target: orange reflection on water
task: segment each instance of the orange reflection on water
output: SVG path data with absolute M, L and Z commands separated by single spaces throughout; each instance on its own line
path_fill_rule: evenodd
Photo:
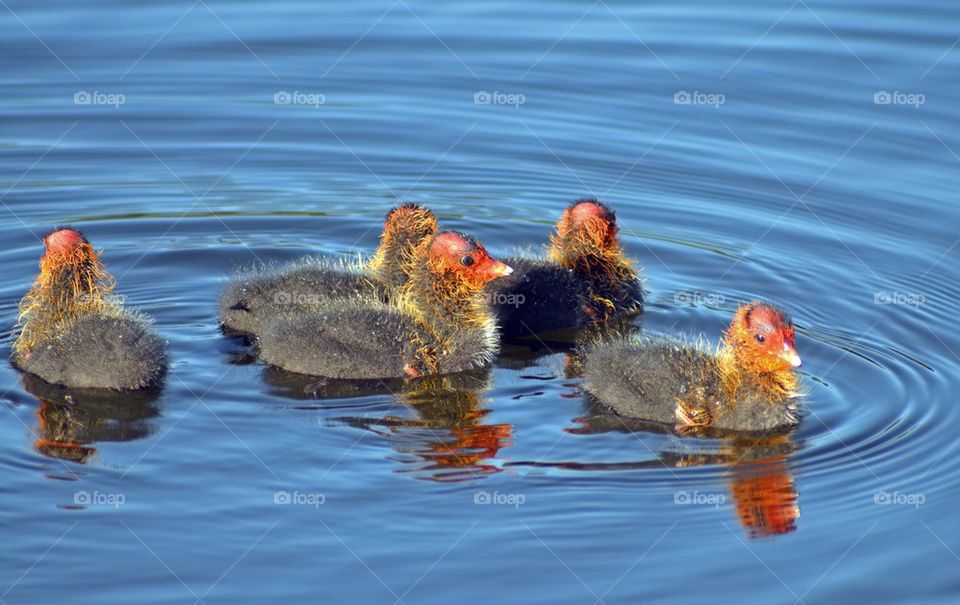
M 425 470 L 437 471 L 431 477 L 437 480 L 447 481 L 459 478 L 470 479 L 479 475 L 492 474 L 500 471 L 499 467 L 483 462 L 496 457 L 499 449 L 511 445 L 512 427 L 507 424 L 494 424 L 490 425 L 461 426 L 453 427 L 449 432 L 453 439 L 429 443 L 429 449 L 415 452 L 430 464 Z M 463 469 L 463 473 L 449 472 L 455 469 Z
M 72 418 L 64 409 L 41 399 L 41 407 L 37 410 L 38 428 L 38 437 L 34 442 L 34 448 L 41 454 L 48 457 L 71 461 L 83 464 L 97 452 L 96 448 L 86 446 L 84 442 L 76 440 L 71 436 L 77 435 L 77 427 L 71 427 Z
M 102 442 L 125 442 L 143 438 L 150 434 L 153 427 L 150 421 L 159 414 L 153 404 L 160 392 L 155 390 L 131 393 L 90 389 L 71 389 L 49 384 L 32 375 L 24 374 L 22 380 L 24 388 L 38 399 L 40 406 L 37 410 L 37 436 L 33 444 L 37 452 L 47 457 L 83 464 L 87 464 L 99 452 L 95 445 Z
M 789 469 L 785 457 L 762 461 L 763 470 L 734 468 L 729 486 L 739 520 L 753 537 L 780 535 L 795 531 L 800 512 L 794 478 Z

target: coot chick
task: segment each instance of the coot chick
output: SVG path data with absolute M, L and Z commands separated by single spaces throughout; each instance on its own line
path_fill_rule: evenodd
M 492 360 L 498 344 L 495 319 L 482 290 L 488 281 L 511 274 L 511 267 L 492 258 L 478 241 L 462 234 L 448 231 L 436 235 L 408 264 L 410 279 L 400 289 L 396 299 L 385 303 L 374 297 L 363 296 L 335 301 L 315 313 L 286 316 L 265 324 L 259 340 L 259 355 L 265 362 L 289 371 L 332 379 L 363 380 L 453 373 L 487 366 Z
M 785 312 L 769 304 L 754 302 L 738 309 L 719 349 L 713 353 L 699 341 L 695 343 L 649 338 L 623 338 L 597 344 L 585 351 L 584 368 L 585 389 L 601 404 L 617 415 L 670 425 L 680 432 L 710 428 L 726 431 L 766 431 L 786 429 L 799 423 L 795 401 L 800 393 L 798 379 L 794 369 L 802 364 L 796 351 L 793 323 Z
M 31 288 L 21 301 L 19 309 L 19 334 L 13 346 L 12 362 L 21 370 L 35 375 L 49 383 L 74 388 L 94 388 L 124 390 L 139 390 L 155 385 L 162 379 L 166 369 L 165 343 L 150 329 L 149 322 L 143 315 L 127 311 L 111 294 L 115 284 L 113 277 L 106 271 L 99 255 L 80 232 L 68 227 L 55 229 L 43 239 L 44 253 L 40 261 L 40 272 Z
M 258 335 L 265 321 L 278 315 L 299 310 L 308 312 L 321 306 L 330 300 L 364 294 L 385 300 L 407 280 L 406 269 L 416 249 L 426 243 L 437 231 L 436 217 L 430 210 L 416 204 L 408 203 L 392 209 L 386 216 L 379 247 L 368 263 L 363 263 L 310 257 L 278 269 L 263 268 L 238 276 L 224 289 L 219 301 L 219 315 L 223 326 L 231 331 Z
M 618 230 L 615 213 L 606 205 L 595 199 L 578 200 L 565 209 L 557 225 L 545 258 L 522 257 L 504 259 L 517 270 L 512 277 L 490 284 L 491 295 L 504 338 L 518 338 L 544 332 L 576 327 L 617 317 L 642 312 L 644 299 L 640 278 L 632 263 L 625 256 L 617 238 Z

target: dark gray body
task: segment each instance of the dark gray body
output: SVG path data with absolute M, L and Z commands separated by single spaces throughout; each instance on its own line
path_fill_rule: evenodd
M 280 316 L 311 312 L 322 307 L 332 299 L 368 294 L 380 300 L 387 295 L 358 270 L 345 264 L 326 263 L 314 260 L 295 264 L 282 269 L 263 269 L 238 276 L 226 286 L 220 297 L 218 307 L 221 323 L 226 329 L 258 336 L 266 323 Z
M 420 352 L 421 342 L 434 347 L 433 338 L 412 319 L 386 306 L 358 302 L 344 301 L 307 314 L 287 315 L 266 323 L 261 332 L 258 344 L 260 358 L 267 363 L 291 372 L 333 379 L 364 380 L 408 377 L 405 367 L 410 366 L 424 372 Z M 435 373 L 446 374 L 484 367 L 490 360 L 485 354 L 490 348 L 479 330 L 465 330 L 463 334 L 447 340 L 447 347 L 437 355 L 439 361 Z
M 589 280 L 549 260 L 537 258 L 516 257 L 503 260 L 515 270 L 510 277 L 495 280 L 488 287 L 491 303 L 496 313 L 502 336 L 507 339 L 525 338 L 540 333 L 579 327 L 600 319 L 606 319 L 627 314 L 641 312 L 643 307 L 643 291 L 639 281 L 625 284 L 613 291 L 596 292 L 615 302 L 616 310 L 612 315 L 606 315 L 591 301 L 596 285 Z
M 573 327 L 587 323 L 590 319 L 582 308 L 581 298 L 588 295 L 588 290 L 572 271 L 546 260 L 517 257 L 503 260 L 515 270 L 509 277 L 494 280 L 487 289 L 498 320 L 502 337 L 510 339 L 521 338 L 544 332 Z
M 51 384 L 77 388 L 93 388 L 123 390 L 143 389 L 158 384 L 166 371 L 166 345 L 140 318 L 126 314 L 94 314 L 78 318 L 68 323 L 57 336 L 40 341 L 27 354 L 13 359 L 15 365 L 24 371 L 33 374 Z
M 341 309 L 331 308 L 298 315 L 289 314 L 275 319 L 264 324 L 259 336 L 258 346 L 260 358 L 267 363 L 291 372 L 335 379 L 376 379 L 404 376 L 403 368 L 414 356 L 414 348 L 403 339 L 409 327 L 405 318 L 400 314 L 377 309 Z
M 628 338 L 597 345 L 586 351 L 583 365 L 586 390 L 605 408 L 617 415 L 673 426 L 676 422 L 677 400 L 709 402 L 714 429 L 734 431 L 775 431 L 789 429 L 799 422 L 792 399 L 780 404 L 771 402 L 763 391 L 747 379 L 738 390 L 736 401 L 729 401 L 719 376 L 715 357 L 698 345 L 676 341 Z

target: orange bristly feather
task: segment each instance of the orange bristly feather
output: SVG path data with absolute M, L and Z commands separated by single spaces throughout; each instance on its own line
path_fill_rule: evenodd
M 40 340 L 56 332 L 62 323 L 85 313 L 102 311 L 115 304 L 105 299 L 115 288 L 114 278 L 106 271 L 99 255 L 88 242 L 83 242 L 69 249 L 56 249 L 47 251 L 40 260 L 40 271 L 31 288 L 19 303 L 18 324 L 20 331 L 13 350 L 18 356 L 26 353 Z
M 438 227 L 435 217 L 428 211 L 414 207 L 402 207 L 394 210 L 386 221 L 379 246 L 367 266 L 369 271 L 374 274 L 388 271 L 388 265 L 399 261 L 401 270 L 410 275 L 406 270 L 414 260 L 419 252 L 429 241 L 431 236 L 436 232 Z
M 629 282 L 637 281 L 639 277 L 632 262 L 624 255 L 617 238 L 616 226 L 601 218 L 592 218 L 573 228 L 569 227 L 564 220 L 558 225 L 556 233 L 552 235 L 548 251 L 548 257 L 561 266 L 582 275 L 590 276 L 597 283 L 602 284 L 612 289 Z M 594 293 L 592 301 L 600 303 L 609 310 L 614 306 L 612 302 L 600 295 Z
M 752 381 L 769 394 L 772 403 L 799 396 L 799 381 L 794 370 L 782 370 L 782 362 L 769 356 L 755 353 L 748 344 L 751 336 L 742 322 L 745 307 L 740 309 L 723 337 L 721 348 L 718 352 L 718 370 L 727 395 L 730 401 L 736 401 L 736 394 L 749 372 Z

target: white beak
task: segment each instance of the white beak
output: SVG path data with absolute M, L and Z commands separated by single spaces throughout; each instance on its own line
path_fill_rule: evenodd
M 784 347 L 784 352 L 782 357 L 789 362 L 792 367 L 796 368 L 801 367 L 802 361 L 800 357 L 792 347 L 785 343 L 783 349 Z

